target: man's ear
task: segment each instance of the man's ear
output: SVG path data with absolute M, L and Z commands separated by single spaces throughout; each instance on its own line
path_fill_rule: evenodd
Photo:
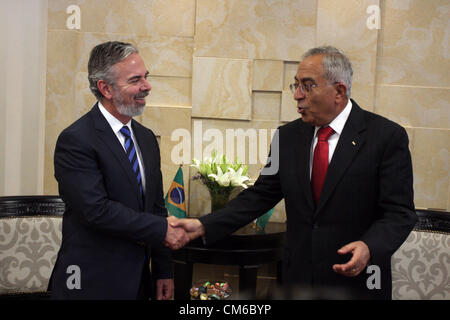
M 107 100 L 108 98 L 108 100 L 112 98 L 112 86 L 103 80 L 98 80 L 97 82 L 97 86 L 100 91 Z
M 341 101 L 347 100 L 347 93 L 348 89 L 346 85 L 344 84 L 345 83 L 339 82 L 335 84 L 336 94 L 336 102 L 343 102 Z

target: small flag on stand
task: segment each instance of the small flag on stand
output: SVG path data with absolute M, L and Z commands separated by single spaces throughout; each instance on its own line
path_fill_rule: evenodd
M 274 208 L 271 209 L 263 215 L 256 219 L 256 228 L 260 230 L 264 230 L 271 217 L 274 212 Z
M 174 216 L 178 218 L 184 218 L 187 216 L 186 211 L 186 207 L 184 187 L 183 178 L 183 172 L 181 166 L 180 166 L 169 189 L 167 194 L 165 198 L 165 204 L 170 216 Z

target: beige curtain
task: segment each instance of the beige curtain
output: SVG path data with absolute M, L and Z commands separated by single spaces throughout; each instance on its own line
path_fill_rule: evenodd
M 46 41 L 47 17 L 47 0 L 1 0 L 0 5 L 0 146 L 0 196 L 13 195 L 42 194 L 43 190 L 45 110 Z

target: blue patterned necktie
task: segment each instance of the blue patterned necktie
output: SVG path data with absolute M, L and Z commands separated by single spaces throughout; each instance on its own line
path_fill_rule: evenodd
M 128 127 L 127 126 L 123 126 L 120 130 L 120 131 L 125 137 L 125 150 L 128 158 L 132 166 L 134 172 L 136 176 L 141 196 L 143 196 L 143 191 L 141 175 L 139 167 L 139 164 L 135 147 L 132 139 L 131 138 L 131 133 Z

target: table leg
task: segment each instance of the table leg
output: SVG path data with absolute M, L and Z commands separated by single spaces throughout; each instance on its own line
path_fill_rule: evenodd
M 174 293 L 174 300 L 190 300 L 190 295 L 189 291 L 192 285 L 193 264 L 185 262 L 175 261 L 174 264 L 174 286 L 175 284 Z
M 258 266 L 240 266 L 239 271 L 239 299 L 255 299 L 256 295 L 256 291 L 257 275 Z

